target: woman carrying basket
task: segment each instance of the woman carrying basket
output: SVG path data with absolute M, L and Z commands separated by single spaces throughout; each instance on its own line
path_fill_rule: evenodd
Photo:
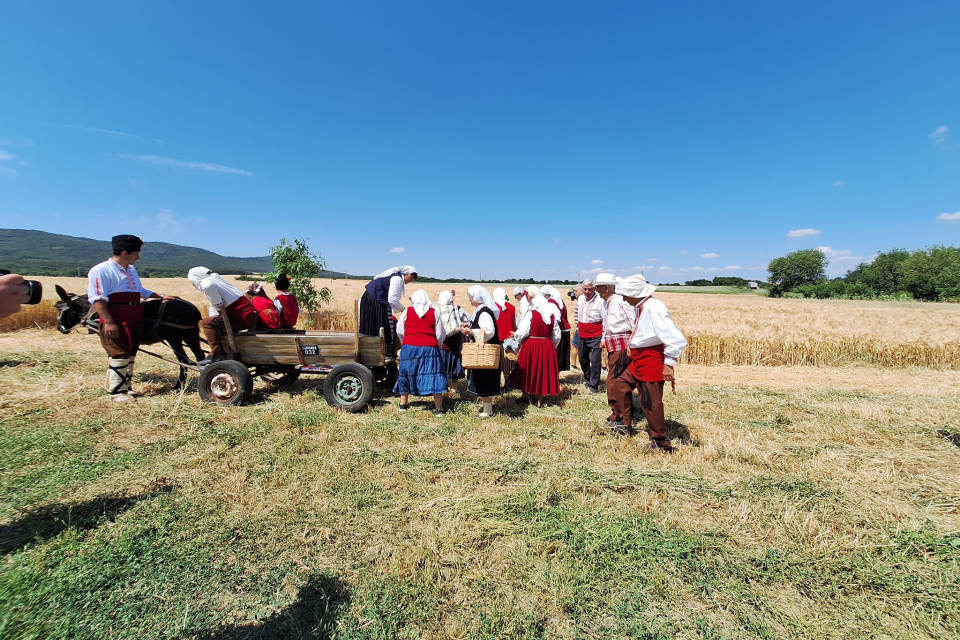
M 535 395 L 537 407 L 542 407 L 543 395 L 557 395 L 559 391 L 559 373 L 556 355 L 556 346 L 560 343 L 561 331 L 558 319 L 559 314 L 555 307 L 544 298 L 537 287 L 532 286 L 527 289 L 527 294 L 532 297 L 530 311 L 521 318 L 519 326 L 514 336 L 521 345 L 516 367 L 511 378 L 511 384 L 522 392 L 521 402 L 526 402 L 529 395 Z
M 501 342 L 498 335 L 497 326 L 497 319 L 499 315 L 499 310 L 489 292 L 481 286 L 475 285 L 468 289 L 468 294 L 471 304 L 475 309 L 471 323 L 462 325 L 461 330 L 467 338 L 480 339 L 486 344 L 499 346 Z M 468 380 L 468 391 L 473 395 L 480 397 L 482 404 L 480 416 L 484 418 L 492 416 L 493 412 L 493 397 L 500 394 L 501 371 L 499 367 L 492 369 L 470 369 Z
M 438 296 L 438 301 L 435 307 L 446 332 L 446 337 L 441 346 L 441 355 L 445 375 L 448 381 L 463 379 L 464 375 L 461 358 L 462 344 L 464 337 L 460 330 L 461 324 L 469 321 L 469 317 L 459 306 L 454 303 L 454 291 L 441 291 Z

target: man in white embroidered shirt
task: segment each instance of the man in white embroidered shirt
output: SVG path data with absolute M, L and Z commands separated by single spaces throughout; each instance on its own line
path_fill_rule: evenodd
M 143 309 L 140 303 L 141 299 L 153 298 L 172 299 L 143 288 L 134 264 L 139 259 L 143 242 L 138 236 L 125 234 L 112 237 L 113 257 L 94 266 L 89 272 L 88 299 L 100 318 L 99 338 L 108 356 L 108 364 L 106 388 L 116 402 L 128 402 L 136 400 L 131 385 L 136 355 L 143 335 Z
M 589 393 L 594 394 L 598 393 L 602 364 L 601 340 L 603 332 L 603 315 L 604 299 L 596 294 L 594 280 L 586 279 L 582 281 L 583 294 L 577 299 L 576 311 L 577 329 L 579 341 L 578 347 L 580 368 Z
M 629 371 L 631 359 L 629 353 L 629 341 L 636 323 L 636 312 L 633 306 L 625 301 L 621 295 L 615 293 L 617 282 L 613 273 L 599 273 L 595 285 L 597 293 L 604 301 L 603 316 L 603 345 L 608 355 L 608 370 L 605 384 L 608 402 L 611 412 L 606 424 L 620 435 L 632 435 L 633 391 L 637 385 Z
M 665 381 L 674 382 L 674 366 L 688 342 L 673 322 L 667 309 L 663 302 L 651 296 L 657 287 L 649 283 L 639 274 L 624 279 L 620 285 L 621 294 L 625 301 L 635 306 L 637 314 L 637 324 L 631 335 L 629 342 L 631 360 L 630 372 L 637 384 L 641 399 L 641 406 L 650 429 L 651 449 L 672 453 L 673 449 L 667 436 L 662 398 Z

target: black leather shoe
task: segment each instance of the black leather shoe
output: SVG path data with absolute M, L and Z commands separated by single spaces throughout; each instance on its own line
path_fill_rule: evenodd
M 222 354 L 211 355 L 197 363 L 197 366 L 202 368 L 211 364 L 222 361 L 227 359 L 226 355 Z

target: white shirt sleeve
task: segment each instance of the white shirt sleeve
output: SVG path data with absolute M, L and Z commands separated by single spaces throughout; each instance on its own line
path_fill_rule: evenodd
M 484 333 L 484 343 L 489 342 L 497 333 L 497 327 L 491 315 L 485 313 L 480 316 L 479 322 L 480 328 L 473 330 L 474 336 L 477 337 L 481 329 Z
M 100 301 L 107 301 L 108 297 L 105 293 L 106 287 L 104 286 L 102 272 L 98 265 L 90 270 L 88 274 L 88 299 L 91 304 Z
M 553 324 L 551 338 L 555 348 L 559 345 L 561 337 L 561 331 L 559 323 L 559 318 Z
M 531 319 L 530 321 L 531 314 L 526 314 L 521 317 L 518 326 L 514 334 L 514 338 L 520 343 L 524 342 L 530 334 L 531 326 Z
M 283 313 L 283 307 L 278 298 L 275 298 L 273 302 L 273 306 L 277 311 L 278 315 L 282 318 L 284 314 Z
M 670 318 L 669 312 L 665 307 L 661 310 L 651 310 L 650 318 L 655 332 L 664 345 L 665 366 L 675 366 L 677 360 L 688 342 Z
M 401 314 L 396 324 L 396 330 L 398 338 L 402 342 L 404 336 L 405 330 L 405 322 L 407 315 L 407 310 L 405 309 Z
M 135 279 L 140 289 L 140 295 L 142 299 L 146 299 L 150 297 L 154 291 L 144 288 L 141 280 L 138 273 L 133 265 L 129 267 L 132 272 Z
M 388 302 L 391 308 L 394 313 L 399 313 L 404 310 L 404 306 L 402 302 L 402 298 L 405 290 L 404 281 L 402 276 L 395 276 L 391 277 L 388 295 Z
M 201 283 L 201 290 L 207 299 L 210 305 L 211 315 L 216 315 L 224 307 L 224 302 L 220 292 L 215 282 L 208 278 Z

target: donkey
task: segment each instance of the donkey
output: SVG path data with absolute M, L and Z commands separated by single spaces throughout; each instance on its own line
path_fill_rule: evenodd
M 178 299 L 163 301 L 156 299 L 148 299 L 142 303 L 144 314 L 144 333 L 142 344 L 149 345 L 163 342 L 172 349 L 178 361 L 185 364 L 193 364 L 186 355 L 184 345 L 190 348 L 197 362 L 206 356 L 201 347 L 198 324 L 202 317 L 200 311 L 188 301 Z M 59 312 L 58 329 L 61 333 L 66 334 L 79 324 L 93 330 L 99 330 L 99 317 L 86 297 L 68 293 L 59 285 L 55 289 L 61 301 L 54 304 Z M 181 367 L 175 390 L 182 389 L 186 381 L 186 369 Z

